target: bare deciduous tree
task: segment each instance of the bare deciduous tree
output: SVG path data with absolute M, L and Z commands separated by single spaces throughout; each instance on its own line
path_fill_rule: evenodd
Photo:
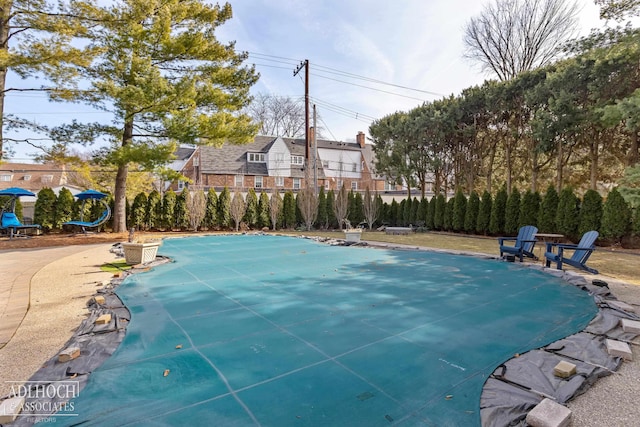
M 241 222 L 246 210 L 246 206 L 245 201 L 241 193 L 235 191 L 233 198 L 231 202 L 230 210 L 230 214 L 235 224 L 235 231 L 238 231 L 240 223 Z
M 306 230 L 310 231 L 313 224 L 317 218 L 318 210 L 318 197 L 314 188 L 314 182 L 310 172 L 311 168 L 306 168 L 305 181 L 307 184 L 298 194 L 297 199 L 298 207 L 305 223 Z
M 466 48 L 465 56 L 479 63 L 485 71 L 492 71 L 502 82 L 512 79 L 522 72 L 534 69 L 548 64 L 560 54 L 562 44 L 574 36 L 576 30 L 578 7 L 577 3 L 571 0 L 498 0 L 493 4 L 487 5 L 480 15 L 471 19 L 466 26 L 464 36 Z
M 279 214 L 282 207 L 282 199 L 277 188 L 275 188 L 270 198 L 269 203 L 269 211 L 270 219 L 272 224 L 272 228 L 275 232 L 276 228 Z
M 345 185 L 343 184 L 340 190 L 336 195 L 335 201 L 333 207 L 334 213 L 338 222 L 340 229 L 342 229 L 342 224 L 346 222 L 348 215 L 349 202 L 348 197 L 348 193 Z
M 265 135 L 291 137 L 301 137 L 305 135 L 305 111 L 304 104 L 300 101 L 287 97 L 272 96 L 261 93 L 257 95 L 249 106 L 247 113 L 257 122 L 261 123 L 260 134 Z
M 206 198 L 203 190 L 200 188 L 191 194 L 191 197 L 187 199 L 187 207 L 189 219 L 189 223 L 192 230 L 197 231 L 205 215 L 206 209 Z
M 372 194 L 368 187 L 367 187 L 364 194 L 363 203 L 363 212 L 369 228 L 371 230 L 373 223 L 377 220 L 379 213 L 380 207 L 377 200 L 377 193 Z

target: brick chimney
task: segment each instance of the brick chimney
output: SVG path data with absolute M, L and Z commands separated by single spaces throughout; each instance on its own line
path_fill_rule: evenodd
M 361 131 L 359 131 L 356 137 L 356 140 L 360 147 L 360 148 L 364 148 L 365 146 L 365 134 Z

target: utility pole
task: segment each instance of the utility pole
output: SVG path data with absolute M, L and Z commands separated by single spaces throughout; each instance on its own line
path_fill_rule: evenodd
M 305 60 L 294 70 L 293 75 L 296 76 L 304 67 L 305 71 L 305 159 L 308 166 L 310 156 L 310 151 L 309 128 L 309 61 Z
M 317 130 L 316 117 L 317 119 L 316 112 L 316 106 L 314 103 L 313 108 L 313 130 L 314 128 L 313 136 L 314 158 L 313 157 L 314 179 L 314 195 L 317 196 L 318 190 L 318 178 L 317 173 L 318 175 L 317 161 L 318 157 L 317 142 Z

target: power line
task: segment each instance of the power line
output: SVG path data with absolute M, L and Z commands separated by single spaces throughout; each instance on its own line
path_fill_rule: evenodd
M 367 118 L 373 120 L 377 120 L 377 118 L 372 116 L 371 116 L 352 110 L 340 106 L 317 98 L 316 97 L 312 97 L 312 99 L 316 101 L 317 103 L 322 104 L 326 106 L 333 107 L 337 109 L 342 110 L 347 113 L 350 113 L 356 116 L 356 118 L 359 117 Z
M 367 86 L 357 84 L 324 76 L 319 74 L 313 73 L 314 76 L 346 84 L 350 85 L 364 88 L 376 91 L 393 95 L 425 102 L 426 99 L 413 97 L 392 92 Z

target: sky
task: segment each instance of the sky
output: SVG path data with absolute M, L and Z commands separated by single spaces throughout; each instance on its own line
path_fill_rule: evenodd
M 261 77 L 251 92 L 275 96 L 285 96 L 304 102 L 304 69 L 294 77 L 293 73 L 303 60 L 309 60 L 309 83 L 311 104 L 316 104 L 319 118 L 318 126 L 326 139 L 352 142 L 359 131 L 367 132 L 372 121 L 397 111 L 407 111 L 424 103 L 459 93 L 465 88 L 480 84 L 492 76 L 485 74 L 475 65 L 464 58 L 463 30 L 470 18 L 479 14 L 486 2 L 474 0 L 366 0 L 230 0 L 234 17 L 216 30 L 219 41 L 235 41 L 237 50 L 250 53 L 246 64 L 254 64 Z M 81 121 L 110 121 L 110 115 L 79 104 L 48 103 L 44 94 L 19 92 L 8 94 L 5 103 L 5 114 L 15 114 L 50 126 L 74 119 Z M 582 8 L 579 15 L 579 34 L 586 35 L 593 28 L 605 25 L 598 17 L 599 10 L 591 0 L 577 0 Z M 27 162 L 38 150 L 23 144 L 13 146 L 16 152 L 13 161 Z M 10 73 L 6 87 L 34 87 L 34 81 L 22 81 Z M 34 135 L 14 132 L 5 135 L 17 138 Z

